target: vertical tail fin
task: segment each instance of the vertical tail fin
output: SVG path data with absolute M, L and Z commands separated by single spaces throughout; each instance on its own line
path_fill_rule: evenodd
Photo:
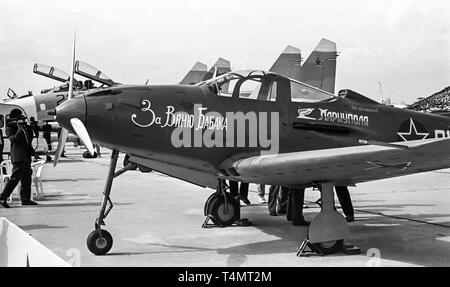
M 283 75 L 291 78 L 298 79 L 300 76 L 300 71 L 302 58 L 301 57 L 301 52 L 298 48 L 288 45 L 275 62 L 272 66 L 269 71 Z
M 200 62 L 196 62 L 189 72 L 187 73 L 180 83 L 180 84 L 185 85 L 192 85 L 197 83 L 201 81 L 207 73 L 207 66 L 204 64 Z
M 219 58 L 204 77 L 202 80 L 204 81 L 212 78 L 216 72 L 216 76 L 219 76 L 223 74 L 231 71 L 230 61 L 227 60 L 222 58 Z
M 337 52 L 336 47 L 336 43 L 323 38 L 321 40 L 302 66 L 300 70 L 299 78 L 295 78 L 302 82 L 321 89 L 334 94 L 335 87 L 336 65 Z

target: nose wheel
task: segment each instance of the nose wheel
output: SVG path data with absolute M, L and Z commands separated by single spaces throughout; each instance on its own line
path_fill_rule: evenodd
M 104 255 L 108 253 L 109 252 L 113 245 L 113 239 L 111 235 L 108 231 L 100 229 L 96 229 L 90 233 L 87 239 L 87 246 L 90 252 L 96 255 Z

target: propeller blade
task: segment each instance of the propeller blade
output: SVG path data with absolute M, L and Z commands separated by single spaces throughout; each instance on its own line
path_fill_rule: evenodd
M 64 129 L 62 126 L 60 135 L 56 152 L 55 157 L 53 162 L 53 166 L 55 167 L 59 161 L 59 160 L 64 149 L 67 138 L 68 132 L 65 128 Z
M 72 59 L 71 66 L 70 81 L 69 86 L 69 90 L 68 97 L 69 99 L 73 98 L 73 86 L 74 80 L 75 62 L 75 57 L 76 39 L 76 30 L 74 31 L 73 42 Z
M 91 140 L 87 130 L 84 125 L 82 121 L 77 118 L 72 118 L 70 121 L 71 124 L 78 137 L 79 137 L 91 155 L 94 155 L 94 148 Z

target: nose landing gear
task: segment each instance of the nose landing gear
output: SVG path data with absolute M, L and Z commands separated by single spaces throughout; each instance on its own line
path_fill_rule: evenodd
M 109 232 L 101 228 L 105 224 L 104 220 L 112 209 L 113 205 L 110 196 L 113 179 L 124 173 L 129 170 L 134 168 L 137 164 L 131 163 L 127 164 L 124 168 L 116 172 L 115 171 L 117 164 L 118 157 L 119 153 L 117 150 L 113 150 L 111 156 L 111 160 L 107 180 L 105 186 L 104 196 L 103 199 L 99 216 L 96 220 L 95 225 L 95 230 L 91 232 L 87 238 L 87 247 L 93 254 L 98 255 L 104 255 L 108 253 L 112 247 L 113 243 L 113 238 Z

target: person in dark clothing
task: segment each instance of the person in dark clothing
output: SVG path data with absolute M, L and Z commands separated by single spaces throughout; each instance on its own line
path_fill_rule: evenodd
M 251 204 L 251 203 L 248 198 L 249 184 L 249 183 L 242 182 L 240 183 L 239 196 L 240 200 L 241 200 L 246 204 L 248 205 Z
M 241 200 L 248 205 L 250 204 L 250 201 L 248 199 L 248 195 L 249 183 L 241 182 L 240 187 L 239 186 L 239 182 L 231 180 L 229 180 L 230 193 L 232 196 Z
M 52 150 L 51 139 L 51 132 L 52 128 L 50 124 L 46 123 L 42 128 L 43 133 L 43 137 L 46 141 L 47 142 L 48 150 L 50 151 Z
M 39 138 L 39 134 L 40 128 L 38 125 L 38 124 L 34 118 L 35 117 L 30 117 L 30 126 L 33 132 L 33 136 L 37 139 Z M 41 159 L 37 153 L 34 157 L 36 160 Z
M 309 222 L 304 219 L 303 212 L 304 196 L 305 188 L 289 188 L 288 195 L 289 193 L 289 197 L 287 209 L 287 219 L 288 221 L 292 221 L 293 225 L 303 225 L 305 226 L 310 224 L 310 222 Z
M 37 138 L 39 137 L 39 133 L 40 129 L 37 122 L 35 121 L 34 117 L 30 117 L 30 125 L 33 132 L 34 137 Z
M 279 214 L 286 214 L 287 212 L 288 200 L 288 188 L 274 185 L 271 185 L 269 189 L 268 202 L 269 215 L 272 216 L 276 216 Z
M 336 193 L 342 209 L 346 218 L 347 222 L 352 222 L 355 220 L 354 215 L 354 211 L 350 195 L 347 186 L 335 186 Z
M 46 158 L 47 161 L 51 161 L 52 159 L 48 153 L 52 150 L 51 138 L 51 134 L 52 128 L 50 124 L 46 123 L 42 128 L 43 133 L 43 137 L 45 140 L 47 144 L 48 149 L 47 153 Z
M 4 116 L 0 117 L 0 162 L 4 161 L 3 160 L 3 156 L 4 144 L 3 132 L 1 128 L 2 126 L 3 128 L 4 122 L 3 117 Z
M 13 165 L 12 173 L 10 179 L 5 186 L 2 193 L 0 195 L 0 206 L 6 208 L 10 208 L 6 201 L 20 180 L 21 183 L 20 194 L 22 205 L 34 205 L 38 204 L 30 200 L 31 196 L 31 178 L 32 174 L 31 163 L 31 158 L 34 154 L 34 150 L 32 147 L 31 143 L 33 136 L 33 132 L 30 126 L 26 124 L 25 118 L 22 114 L 21 110 L 15 109 L 11 111 L 10 116 L 11 122 L 7 124 L 6 133 L 10 140 L 11 144 L 11 161 Z

